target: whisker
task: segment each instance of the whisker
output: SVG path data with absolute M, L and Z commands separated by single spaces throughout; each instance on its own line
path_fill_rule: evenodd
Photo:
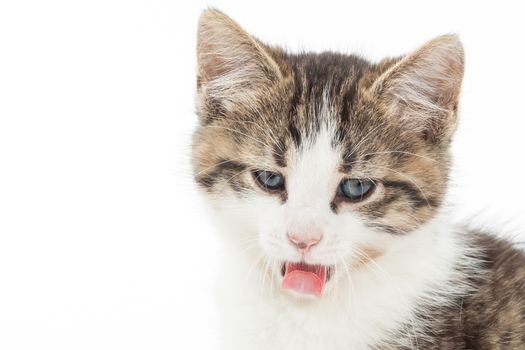
M 266 254 L 265 263 L 264 262 L 263 278 L 262 285 L 264 291 L 264 289 L 266 284 L 267 276 L 268 278 L 268 273 L 270 270 L 270 256 Z M 272 282 L 273 281 L 269 281 L 270 285 Z
M 348 267 L 343 257 L 339 254 L 338 255 L 338 256 L 343 265 L 345 272 L 349 282 L 349 290 L 350 296 L 349 294 L 349 298 L 351 301 L 354 295 L 355 297 L 355 291 L 352 278 L 351 277 Z
M 253 124 L 267 136 L 272 140 L 281 152 L 285 152 L 284 151 L 281 146 L 281 144 L 277 139 L 272 129 L 268 124 L 267 120 L 262 116 L 259 116 L 259 117 L 258 121 L 262 121 L 267 128 L 263 130 L 262 126 L 257 123 L 253 121 L 245 120 L 247 121 L 241 121 L 247 124 Z
M 359 148 L 364 142 L 368 140 L 369 136 L 370 138 L 373 132 L 374 132 L 381 127 L 387 122 L 385 121 L 384 121 L 378 125 L 371 130 L 355 145 L 350 153 L 347 157 L 350 158 Z
M 219 125 L 207 125 L 202 127 L 203 128 L 208 128 L 221 129 L 226 130 L 245 137 L 250 139 L 266 147 L 270 146 L 258 139 L 254 138 L 254 137 L 240 131 L 227 127 Z
M 251 159 L 252 160 L 257 163 L 260 159 L 256 157 L 244 156 L 240 156 L 238 157 L 234 157 L 212 165 L 198 172 L 194 175 L 195 177 L 200 175 L 211 169 L 212 169 L 220 165 L 235 161 L 240 159 L 247 160 Z
M 251 169 L 246 169 L 241 171 L 240 171 L 236 173 L 230 177 L 224 180 L 226 181 L 222 184 L 222 186 L 217 189 L 220 191 L 222 191 L 226 185 L 230 184 L 230 181 L 236 177 L 242 175 L 243 175 L 248 172 L 251 172 Z
M 273 294 L 274 290 L 274 284 L 275 278 L 274 273 L 275 269 L 275 263 L 272 263 L 274 266 L 270 266 L 270 273 L 271 271 L 270 278 L 271 279 L 270 286 L 270 293 Z
M 437 162 L 439 161 L 430 157 L 410 152 L 404 151 L 393 150 L 391 151 L 382 151 L 367 153 L 361 156 L 364 157 L 365 157 L 369 155 L 384 154 L 392 154 L 396 153 L 399 154 L 403 154 L 412 155 L 413 156 L 422 158 L 430 161 Z
M 250 266 L 246 273 L 245 278 L 246 282 L 250 278 L 256 265 L 258 265 L 263 258 L 264 258 L 264 254 L 258 254 L 255 258 L 250 265 Z
M 391 279 L 384 269 L 381 268 L 373 258 L 364 251 L 358 247 L 355 246 L 351 248 L 353 252 L 357 254 L 364 258 L 364 265 L 372 271 L 377 268 L 377 273 L 381 273 L 376 275 L 381 279 L 388 285 L 393 288 L 394 293 L 396 293 L 398 297 L 398 300 L 403 300 L 401 291 Z M 409 338 L 412 347 L 414 346 L 412 336 L 413 335 L 416 343 L 416 349 L 418 349 L 417 338 L 417 334 L 416 330 L 415 325 L 416 320 L 413 314 L 410 314 L 408 319 L 409 325 L 412 329 L 413 334 L 412 335 L 407 329 L 407 335 Z M 374 266 L 371 266 L 365 262 L 369 262 Z M 404 305 L 406 303 L 403 301 Z M 409 306 L 408 304 L 405 305 Z
M 278 156 L 278 154 L 273 151 L 272 146 L 252 136 L 242 132 L 228 127 L 217 125 L 208 125 L 201 127 L 204 128 L 208 128 L 223 129 L 242 136 L 252 140 L 265 147 L 266 148 L 270 149 L 270 153 L 274 154 L 274 155 Z

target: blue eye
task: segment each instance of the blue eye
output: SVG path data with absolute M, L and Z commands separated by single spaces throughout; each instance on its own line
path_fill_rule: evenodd
M 280 190 L 284 190 L 284 178 L 280 174 L 268 171 L 263 170 L 259 171 L 254 171 L 254 177 L 257 182 L 263 189 L 273 191 Z
M 374 186 L 373 182 L 368 180 L 352 179 L 344 179 L 340 184 L 338 190 L 338 194 L 339 194 L 353 201 L 357 201 L 362 200 L 367 197 L 367 195 L 371 193 Z

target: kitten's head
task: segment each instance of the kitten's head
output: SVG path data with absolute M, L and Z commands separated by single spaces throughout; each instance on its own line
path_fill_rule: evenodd
M 455 128 L 457 104 L 463 73 L 463 48 L 457 37 L 450 35 L 438 37 L 407 56 L 371 63 L 357 56 L 327 52 L 319 53 L 290 54 L 278 48 L 268 46 L 248 34 L 227 16 L 215 10 L 208 10 L 201 15 L 198 30 L 198 48 L 197 112 L 199 116 L 199 126 L 194 135 L 193 162 L 196 182 L 219 212 L 242 249 L 251 248 L 251 253 L 284 288 L 308 294 L 321 295 L 326 284 L 333 285 L 345 275 L 335 272 L 356 268 L 384 254 L 399 237 L 410 234 L 433 217 L 443 202 L 448 171 L 450 139 Z

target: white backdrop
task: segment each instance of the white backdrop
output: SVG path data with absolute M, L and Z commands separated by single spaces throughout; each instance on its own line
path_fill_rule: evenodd
M 195 195 L 188 166 L 191 132 L 194 126 L 195 46 L 196 24 L 200 11 L 211 4 L 226 12 L 259 38 L 291 49 L 336 50 L 360 53 L 372 59 L 405 53 L 436 35 L 452 32 L 460 34 L 466 48 L 467 62 L 460 125 L 454 146 L 455 162 L 450 200 L 456 207 L 455 219 L 491 228 L 525 241 L 523 208 L 525 169 L 523 162 L 525 115 L 523 104 L 525 22 L 518 2 L 396 1 L 339 1 L 299 2 L 267 1 L 255 3 L 244 1 L 185 2 L 172 0 L 8 1 L 0 2 L 0 349 L 215 349 L 216 332 L 211 285 L 221 272 L 214 269 L 222 248 Z

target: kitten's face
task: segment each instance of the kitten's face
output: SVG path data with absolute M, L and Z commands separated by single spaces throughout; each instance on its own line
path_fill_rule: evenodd
M 198 110 L 200 125 L 195 134 L 193 160 L 196 180 L 218 210 L 242 249 L 247 249 L 269 274 L 286 289 L 305 294 L 321 296 L 354 269 L 359 268 L 388 251 L 400 236 L 408 235 L 431 218 L 441 204 L 444 195 L 448 166 L 448 146 L 454 127 L 457 102 L 463 70 L 463 53 L 458 38 L 451 36 L 439 37 L 407 57 L 371 64 L 357 57 L 330 53 L 290 55 L 278 49 L 268 47 L 248 35 L 226 16 L 216 11 L 206 11 L 201 18 L 198 37 Z

